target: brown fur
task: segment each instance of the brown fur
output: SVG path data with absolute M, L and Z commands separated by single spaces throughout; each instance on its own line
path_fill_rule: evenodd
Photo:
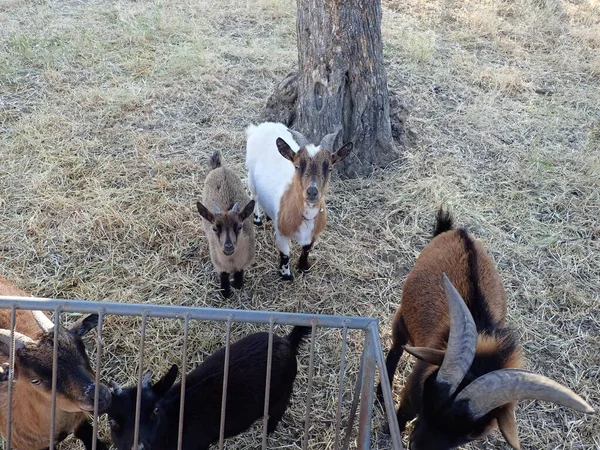
M 401 322 L 404 322 L 409 341 L 412 346 L 438 348 L 443 345 L 449 325 L 449 319 L 443 286 L 441 282 L 441 273 L 445 272 L 467 304 L 471 306 L 468 256 L 458 230 L 452 230 L 436 236 L 421 252 L 414 267 L 409 274 L 403 287 L 401 304 L 397 310 L 393 320 L 393 338 L 397 341 Z M 498 326 L 504 325 L 506 316 L 506 294 L 500 277 L 492 260 L 479 242 L 473 240 L 476 249 L 479 277 L 477 281 L 485 296 L 489 312 Z
M 32 385 L 29 379 L 17 377 L 13 385 L 13 400 L 12 447 L 21 450 L 38 450 L 48 446 L 48 433 L 50 429 L 50 397 L 41 392 Z M 78 406 L 57 395 L 56 423 L 55 428 L 56 437 L 63 433 L 71 433 L 86 419 L 87 415 L 79 410 Z M 15 330 L 36 340 L 44 332 L 33 318 L 32 311 L 20 311 L 16 311 L 16 321 Z M 0 383 L 0 426 L 3 436 L 7 436 L 6 417 L 8 398 L 8 383 Z M 4 279 L 0 278 L 0 295 L 15 296 L 30 296 L 29 294 L 17 288 Z M 10 309 L 0 309 L 0 328 L 10 329 Z M 9 359 L 4 353 L 0 351 L 0 363 L 8 363 Z M 64 410 L 76 411 L 78 412 L 68 412 Z
M 223 214 L 216 215 L 214 224 L 203 218 L 203 225 L 209 244 L 211 259 L 216 272 L 232 273 L 247 269 L 254 262 L 255 250 L 254 229 L 250 221 L 244 219 L 241 232 L 237 236 L 233 229 L 240 222 L 237 213 L 229 212 L 235 203 L 239 204 L 240 212 L 250 201 L 240 179 L 231 169 L 224 167 L 219 167 L 208 173 L 204 184 L 203 203 L 208 210 L 213 211 L 213 205 L 217 205 Z M 222 251 L 225 240 L 225 235 L 223 231 L 219 237 L 212 227 L 219 227 L 223 230 L 230 230 L 230 235 L 235 247 L 234 253 L 228 257 Z

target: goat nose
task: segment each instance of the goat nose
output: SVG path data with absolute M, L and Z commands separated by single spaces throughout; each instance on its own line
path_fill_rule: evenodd
M 309 186 L 309 188 L 307 190 L 307 195 L 312 198 L 316 197 L 318 194 L 318 190 L 316 186 Z

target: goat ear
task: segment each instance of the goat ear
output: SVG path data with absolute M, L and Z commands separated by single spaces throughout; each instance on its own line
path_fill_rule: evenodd
M 239 214 L 239 217 L 242 222 L 246 220 L 252 213 L 254 209 L 255 205 L 255 200 L 250 200 L 250 201 Z
M 293 163 L 295 158 L 296 154 L 288 144 L 286 141 L 281 138 L 277 138 L 276 143 L 279 152 L 283 157 L 287 159 Z
M 214 223 L 215 218 L 214 214 L 207 209 L 202 203 L 198 202 L 196 204 L 200 216 L 207 220 L 208 222 L 213 223 Z
M 444 360 L 445 352 L 441 350 L 424 347 L 418 347 L 404 346 L 404 350 L 416 358 L 433 365 L 440 366 Z
M 498 427 L 507 443 L 513 448 L 517 450 L 520 450 L 520 444 L 515 416 L 515 405 L 511 403 L 497 409 L 496 419 L 498 423 Z
M 178 365 L 172 365 L 168 372 L 156 383 L 152 386 L 152 390 L 156 396 L 160 397 L 164 396 L 174 383 L 177 377 L 178 373 Z
M 350 155 L 351 152 L 353 148 L 353 142 L 349 142 L 345 144 L 334 153 L 331 156 L 331 163 L 332 165 L 340 162 Z
M 91 330 L 97 326 L 99 318 L 98 319 L 98 314 L 91 314 L 87 316 L 82 318 L 81 318 L 74 323 L 70 328 L 70 330 L 80 336 L 83 336 Z

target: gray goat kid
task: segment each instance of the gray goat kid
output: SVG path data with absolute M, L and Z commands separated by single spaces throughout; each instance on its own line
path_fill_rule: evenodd
M 212 155 L 210 162 L 211 170 L 205 180 L 202 203 L 197 202 L 197 208 L 200 215 L 203 219 L 203 225 L 208 240 L 211 258 L 215 271 L 220 274 L 220 283 L 222 295 L 227 299 L 231 296 L 230 285 L 238 290 L 243 286 L 243 272 L 254 262 L 255 248 L 254 230 L 251 223 L 246 220 L 253 212 L 255 201 L 249 198 L 240 179 L 233 170 L 222 166 L 220 151 Z M 233 273 L 233 282 L 230 284 L 230 277 Z

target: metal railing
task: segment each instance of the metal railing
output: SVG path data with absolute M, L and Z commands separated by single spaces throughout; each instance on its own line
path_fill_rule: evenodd
M 54 448 L 57 374 L 58 331 L 61 313 L 98 313 L 95 394 L 93 424 L 93 450 L 95 450 L 98 431 L 98 406 L 100 379 L 102 364 L 102 343 L 103 323 L 106 315 L 141 317 L 141 334 L 138 359 L 137 389 L 134 448 L 138 448 L 140 408 L 146 326 L 148 318 L 184 319 L 182 372 L 178 437 L 178 450 L 182 448 L 183 421 L 185 406 L 185 389 L 187 366 L 189 320 L 225 322 L 225 356 L 219 444 L 219 450 L 224 448 L 225 411 L 229 365 L 229 352 L 231 327 L 233 323 L 260 323 L 269 325 L 268 347 L 262 439 L 262 449 L 267 449 L 267 427 L 274 325 L 299 325 L 311 327 L 307 393 L 305 405 L 305 420 L 301 448 L 308 448 L 311 415 L 316 328 L 337 328 L 342 330 L 341 359 L 339 371 L 339 391 L 337 400 L 334 450 L 345 450 L 349 447 L 359 404 L 360 408 L 356 446 L 361 450 L 370 449 L 372 415 L 374 406 L 375 373 L 378 368 L 383 392 L 385 412 L 389 425 L 392 450 L 403 450 L 378 330 L 378 319 L 357 317 L 191 307 L 83 301 L 9 296 L 0 296 L 0 309 L 10 309 L 10 333 L 7 426 L 4 449 L 10 449 L 14 368 L 15 358 L 15 327 L 17 310 L 38 310 L 54 312 L 54 329 L 51 422 L 49 448 Z M 343 443 L 341 437 L 343 391 L 346 376 L 347 342 L 349 329 L 364 330 L 364 344 Z

